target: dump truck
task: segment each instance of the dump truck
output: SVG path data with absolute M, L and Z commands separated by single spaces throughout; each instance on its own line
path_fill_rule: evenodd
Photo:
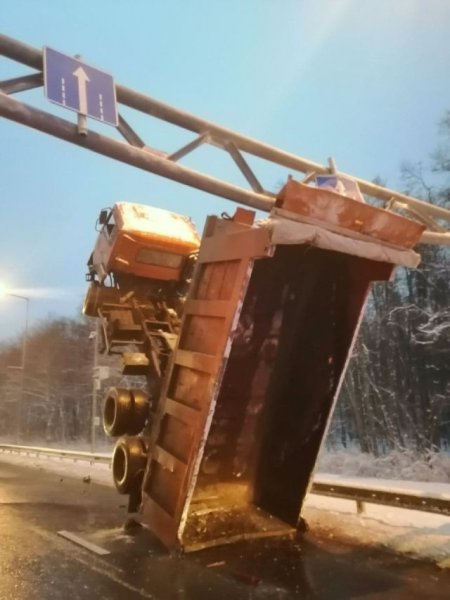
M 142 170 L 269 214 L 267 219 L 255 223 L 253 211 L 239 208 L 234 215 L 209 216 L 200 241 L 188 219 L 152 208 L 120 203 L 100 214 L 98 239 L 88 265 L 89 288 L 84 306 L 85 313 L 99 319 L 104 351 L 122 355 L 124 374 L 137 380 L 134 387 L 109 390 L 104 403 L 104 429 L 118 440 L 113 458 L 113 475 L 118 491 L 129 495 L 129 512 L 138 510 L 140 521 L 170 548 L 193 549 L 244 538 L 295 533 L 301 523 L 301 511 L 316 460 L 342 381 L 372 281 L 388 281 L 396 265 L 414 267 L 420 260 L 413 248 L 419 243 L 450 245 L 450 210 L 338 171 L 333 158 L 325 166 L 251 138 L 116 83 L 117 103 L 195 135 L 181 147 L 170 150 L 150 147 L 119 113 L 117 130 L 125 141 L 90 130 L 82 111 L 76 124 L 14 99 L 12 95 L 43 85 L 45 81 L 43 51 L 0 34 L 0 54 L 39 71 L 1 82 L 0 114 L 10 120 Z M 205 144 L 228 154 L 249 187 L 243 187 L 179 163 L 182 159 Z M 290 178 L 278 195 L 267 191 L 247 160 L 265 161 L 304 175 L 302 182 Z M 360 192 L 375 198 L 385 209 L 366 204 Z
M 189 219 L 158 209 L 122 203 L 99 215 L 99 236 L 88 264 L 90 284 L 83 311 L 100 319 L 105 351 L 122 354 L 124 374 L 146 378 L 146 387 L 108 389 L 103 415 L 105 432 L 118 439 L 113 455 L 112 472 L 118 492 L 129 495 L 129 511 L 170 549 L 189 551 L 248 538 L 296 534 L 302 525 L 301 511 L 315 464 L 346 369 L 371 283 L 390 280 L 396 265 L 415 267 L 421 259 L 414 249 L 425 228 L 422 223 L 365 203 L 359 195 L 345 193 L 345 185 L 336 188 L 290 178 L 278 195 L 269 217 L 256 222 L 254 211 L 238 208 L 234 215 L 208 216 L 201 241 Z

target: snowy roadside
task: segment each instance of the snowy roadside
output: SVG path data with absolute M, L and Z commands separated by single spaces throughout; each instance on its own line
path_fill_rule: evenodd
M 382 547 L 394 552 L 425 560 L 431 560 L 443 568 L 450 568 L 450 517 L 436 514 L 381 505 L 365 503 L 364 514 L 356 514 L 356 501 L 309 494 L 306 499 L 302 513 L 312 531 L 318 532 L 325 537 L 349 541 L 353 544 Z M 407 489 L 409 483 L 417 489 L 418 482 L 402 482 L 392 481 L 392 489 Z M 358 479 L 352 479 L 350 484 L 359 485 Z M 442 484 L 449 488 L 450 484 Z M 378 488 L 379 481 L 375 480 Z
M 379 547 L 420 559 L 433 561 L 443 568 L 450 568 L 450 517 L 424 512 L 371 504 L 365 504 L 365 513 L 356 514 L 356 505 L 354 501 L 309 494 L 304 505 L 303 514 L 311 530 L 329 539 L 344 540 L 358 545 Z M 89 481 L 113 487 L 112 478 L 109 465 L 64 459 L 50 456 L 35 457 L 23 455 L 0 453 L 0 461 L 33 468 L 37 471 L 44 470 L 63 476 L 80 479 L 89 478 Z M 349 485 L 385 487 L 391 490 L 395 489 L 440 496 L 450 497 L 450 484 L 443 484 L 341 476 L 321 473 L 316 476 L 317 481 L 338 480 Z
M 0 462 L 6 462 L 12 464 L 29 467 L 38 471 L 43 470 L 55 473 L 61 476 L 66 476 L 82 480 L 89 477 L 92 482 L 104 485 L 113 486 L 111 471 L 109 464 L 99 463 L 91 463 L 85 460 L 77 460 L 76 462 L 72 459 L 58 457 L 46 455 L 32 456 L 21 454 L 11 454 L 3 452 L 0 455 Z
M 357 449 L 328 450 L 323 448 L 318 458 L 317 471 L 321 473 L 331 473 L 341 475 L 345 477 L 357 477 L 382 478 L 389 480 L 431 482 L 450 482 L 450 453 L 443 450 L 438 452 L 423 454 L 409 450 L 393 450 L 381 456 L 376 457 L 371 454 L 361 452 Z
M 396 479 L 392 478 L 366 477 L 343 475 L 332 473 L 316 472 L 314 476 L 314 481 L 325 483 L 340 483 L 344 485 L 362 487 L 382 489 L 386 489 L 387 491 L 400 493 L 405 492 L 419 496 L 426 496 L 440 498 L 450 499 L 450 483 L 417 481 Z

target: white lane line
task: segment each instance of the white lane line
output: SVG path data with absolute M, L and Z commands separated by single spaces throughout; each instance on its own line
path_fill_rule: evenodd
M 99 555 L 107 555 L 111 553 L 107 550 L 80 537 L 75 534 L 65 530 L 57 531 L 57 534 L 95 553 Z
M 100 118 L 103 122 L 104 120 L 104 114 L 103 99 L 103 95 L 101 94 L 99 94 L 99 102 L 100 114 Z
M 62 104 L 65 105 L 66 105 L 66 93 L 65 82 L 65 78 L 61 78 L 61 84 L 62 100 Z
M 147 592 L 143 589 L 129 583 L 121 578 L 124 574 L 122 570 L 115 567 L 110 563 L 106 563 L 100 559 L 91 556 L 88 561 L 82 553 L 74 551 L 71 555 L 76 561 L 92 571 L 118 584 L 144 598 L 151 600 L 158 600 L 151 593 Z M 53 532 L 51 533 L 40 528 L 29 524 L 28 527 L 37 535 L 47 541 L 51 544 L 55 544 L 55 538 Z M 105 569 L 105 564 L 108 567 Z

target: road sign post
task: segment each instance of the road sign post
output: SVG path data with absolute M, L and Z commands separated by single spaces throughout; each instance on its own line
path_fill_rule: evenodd
M 46 47 L 44 51 L 44 89 L 46 97 L 52 102 L 72 110 L 86 117 L 90 117 L 114 126 L 118 126 L 118 121 L 115 86 L 113 76 L 88 65 L 80 60 L 61 53 L 53 49 Z

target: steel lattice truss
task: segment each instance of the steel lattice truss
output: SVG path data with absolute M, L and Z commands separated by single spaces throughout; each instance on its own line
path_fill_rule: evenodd
M 260 158 L 292 170 L 306 174 L 303 181 L 308 180 L 318 174 L 336 173 L 343 176 L 351 175 L 336 171 L 333 161 L 325 166 L 297 156 L 240 134 L 170 106 L 129 88 L 116 84 L 116 93 L 118 103 L 197 134 L 193 140 L 175 151 L 167 152 L 149 147 L 119 113 L 118 128 L 126 143 L 87 129 L 86 122 L 80 119 L 77 125 L 14 99 L 10 95 L 43 86 L 43 52 L 30 46 L 0 34 L 0 54 L 37 70 L 29 75 L 0 81 L 0 115 L 11 120 L 106 156 L 178 182 L 253 208 L 270 211 L 275 201 L 274 195 L 265 190 L 249 165 L 244 154 Z M 446 209 L 352 176 L 363 193 L 381 201 L 388 210 L 399 210 L 426 225 L 421 242 L 450 245 L 450 210 Z M 177 162 L 203 144 L 210 144 L 227 152 L 246 179 L 250 189 L 246 189 L 183 166 Z

